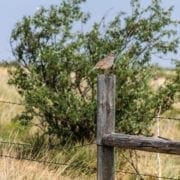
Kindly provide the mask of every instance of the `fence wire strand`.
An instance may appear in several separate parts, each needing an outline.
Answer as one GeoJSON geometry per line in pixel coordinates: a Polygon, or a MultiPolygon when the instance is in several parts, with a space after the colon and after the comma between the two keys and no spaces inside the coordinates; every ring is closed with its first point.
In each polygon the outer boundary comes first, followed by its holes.
{"type": "Polygon", "coordinates": [[[169,117],[157,116],[158,117],[154,117],[158,119],[163,119],[176,120],[180,120],[180,118],[173,117],[169,117]]]}
{"type": "MultiPolygon", "coordinates": [[[[24,104],[19,102],[15,102],[9,101],[0,100],[0,103],[8,104],[17,105],[24,106],[24,104]]],[[[154,116],[156,117],[152,117],[158,119],[163,119],[176,120],[180,121],[180,118],[172,117],[158,116],[154,116]]],[[[34,116],[45,117],[42,115],[36,115],[34,116]]]]}
{"type": "MultiPolygon", "coordinates": [[[[51,161],[42,160],[34,159],[23,157],[19,157],[10,155],[6,155],[0,154],[0,157],[3,158],[7,158],[19,160],[24,160],[38,162],[38,163],[51,164],[65,166],[70,166],[70,164],[66,163],[62,163],[51,161]]],[[[18,143],[12,142],[0,141],[0,144],[15,146],[27,146],[29,148],[34,148],[29,144],[18,143]]],[[[95,145],[97,143],[86,143],[88,144],[84,144],[76,146],[72,146],[71,148],[79,148],[86,147],[91,145],[95,145]]]]}
{"type": "Polygon", "coordinates": [[[70,164],[64,163],[62,163],[50,161],[41,160],[28,158],[22,157],[13,156],[9,155],[4,155],[0,154],[0,157],[3,158],[7,158],[19,160],[23,160],[32,161],[40,163],[49,164],[59,165],[63,166],[66,165],[66,166],[70,164]]]}
{"type": "MultiPolygon", "coordinates": [[[[23,147],[27,146],[29,148],[33,148],[33,146],[31,144],[19,143],[14,142],[0,141],[0,144],[10,145],[15,146],[25,146],[23,147]]],[[[86,143],[88,144],[83,144],[75,146],[65,147],[65,148],[69,149],[73,149],[85,147],[93,145],[96,145],[96,143],[86,143]]],[[[57,147],[58,148],[61,146],[59,145],[53,145],[50,147],[55,148],[57,147]]]]}

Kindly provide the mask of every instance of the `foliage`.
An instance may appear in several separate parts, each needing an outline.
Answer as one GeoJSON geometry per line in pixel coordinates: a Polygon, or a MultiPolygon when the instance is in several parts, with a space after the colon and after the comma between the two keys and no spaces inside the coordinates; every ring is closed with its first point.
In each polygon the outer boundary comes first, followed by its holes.
{"type": "Polygon", "coordinates": [[[10,83],[15,85],[24,99],[26,109],[20,118],[22,122],[28,123],[32,120],[33,116],[40,115],[40,123],[46,133],[52,136],[58,137],[62,143],[71,140],[82,140],[93,137],[95,133],[96,105],[96,77],[98,72],[90,70],[98,60],[113,50],[117,54],[115,66],[111,73],[115,73],[117,78],[116,116],[117,130],[132,134],[147,134],[154,115],[158,113],[160,106],[163,106],[162,110],[164,111],[173,103],[175,91],[172,81],[159,91],[155,92],[149,87],[149,81],[152,77],[152,69],[150,65],[151,55],[161,53],[166,54],[169,52],[176,53],[179,41],[173,26],[177,26],[178,22],[171,19],[172,6],[166,10],[161,7],[160,0],[153,0],[151,4],[145,8],[141,7],[139,0],[131,0],[132,12],[133,13],[129,15],[120,11],[106,26],[104,22],[105,16],[99,23],[95,23],[87,32],[80,31],[77,27],[84,26],[88,23],[89,14],[82,12],[80,6],[84,0],[65,0],[58,6],[52,6],[48,9],[42,8],[36,12],[33,16],[24,17],[21,22],[17,23],[12,32],[11,39],[12,50],[17,60],[18,65],[16,69],[11,71],[11,79],[10,83]]]}

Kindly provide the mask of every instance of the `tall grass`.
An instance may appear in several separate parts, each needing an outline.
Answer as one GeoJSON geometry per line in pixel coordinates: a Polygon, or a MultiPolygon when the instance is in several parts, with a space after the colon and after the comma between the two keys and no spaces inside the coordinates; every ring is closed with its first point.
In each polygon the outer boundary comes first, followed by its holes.
{"type": "MultiPolygon", "coordinates": [[[[86,146],[78,145],[75,147],[70,148],[68,147],[62,147],[50,149],[42,146],[37,153],[36,146],[30,145],[31,146],[25,145],[12,144],[4,143],[0,143],[0,151],[1,155],[0,164],[5,165],[0,168],[5,172],[6,171],[6,178],[21,179],[21,177],[25,179],[37,179],[37,180],[46,178],[49,179],[77,179],[81,180],[88,179],[96,179],[96,174],[95,176],[96,170],[96,149],[94,145],[86,146]],[[17,166],[18,164],[17,172],[15,172],[14,166],[17,166]],[[8,165],[11,164],[11,166],[8,165]]],[[[0,172],[0,177],[2,177],[1,174],[0,172]]]]}

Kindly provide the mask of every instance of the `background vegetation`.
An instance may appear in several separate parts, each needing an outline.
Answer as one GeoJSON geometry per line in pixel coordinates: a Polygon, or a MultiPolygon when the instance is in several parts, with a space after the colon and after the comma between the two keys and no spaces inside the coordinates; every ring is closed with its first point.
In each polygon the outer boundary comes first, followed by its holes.
{"type": "MultiPolygon", "coordinates": [[[[95,138],[96,120],[96,80],[97,74],[102,72],[91,71],[96,62],[113,50],[117,54],[115,65],[108,73],[114,73],[117,77],[116,116],[116,131],[132,134],[157,135],[158,128],[161,136],[173,139],[179,139],[179,122],[163,119],[157,127],[155,116],[159,114],[180,118],[179,96],[180,92],[180,64],[177,60],[176,69],[166,71],[150,64],[151,54],[177,53],[179,42],[175,29],[179,22],[171,19],[173,8],[163,9],[159,0],[153,0],[151,5],[143,8],[138,0],[131,0],[132,11],[131,15],[121,12],[106,25],[103,16],[101,22],[95,23],[88,31],[83,32],[76,28],[80,24],[86,26],[90,17],[89,14],[81,11],[81,4],[84,0],[70,0],[62,2],[61,6],[52,6],[48,9],[42,8],[32,16],[26,16],[16,25],[12,32],[11,39],[12,48],[16,61],[9,65],[3,62],[0,71],[0,100],[8,102],[19,102],[23,105],[0,103],[0,137],[2,141],[6,140],[31,144],[32,149],[8,146],[0,148],[1,153],[21,158],[27,155],[27,158],[37,158],[41,160],[48,160],[68,163],[60,167],[56,165],[47,166],[41,165],[46,170],[41,173],[43,179],[47,174],[54,179],[66,176],[94,179],[96,170],[96,145],[82,146],[82,142],[86,144],[93,143],[95,138]]],[[[158,175],[157,169],[161,167],[162,175],[170,177],[178,177],[179,173],[177,157],[161,155],[161,166],[157,162],[157,154],[116,150],[117,170],[124,171],[130,171],[158,175]],[[146,169],[143,167],[151,167],[146,169]]],[[[28,173],[24,174],[20,172],[22,167],[19,163],[19,170],[16,174],[13,170],[8,176],[4,170],[4,176],[10,179],[15,178],[26,178],[28,173]]],[[[117,177],[122,178],[131,178],[135,176],[118,172],[117,177]]],[[[32,179],[39,177],[40,172],[33,170],[32,179]]],[[[33,163],[22,162],[31,170],[33,163]]],[[[13,160],[14,165],[18,165],[19,161],[13,160]]],[[[2,168],[12,167],[5,164],[2,168]]]]}

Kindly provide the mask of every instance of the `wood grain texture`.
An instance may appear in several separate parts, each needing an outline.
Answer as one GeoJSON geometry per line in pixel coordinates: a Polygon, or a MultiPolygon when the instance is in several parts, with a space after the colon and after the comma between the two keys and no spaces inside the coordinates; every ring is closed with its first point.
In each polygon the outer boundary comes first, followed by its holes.
{"type": "Polygon", "coordinates": [[[159,138],[148,137],[131,135],[122,134],[114,133],[109,133],[111,134],[106,134],[104,135],[102,140],[104,145],[106,145],[112,147],[118,147],[126,149],[134,149],[143,151],[156,152],[160,153],[173,154],[180,155],[180,141],[173,141],[165,139],[159,138]]]}
{"type": "Polygon", "coordinates": [[[98,103],[97,122],[97,170],[98,168],[97,179],[100,180],[114,180],[114,147],[110,147],[102,145],[102,139],[104,135],[104,134],[114,132],[115,126],[115,76],[113,75],[99,75],[98,78],[98,88],[97,99],[98,103]]]}

